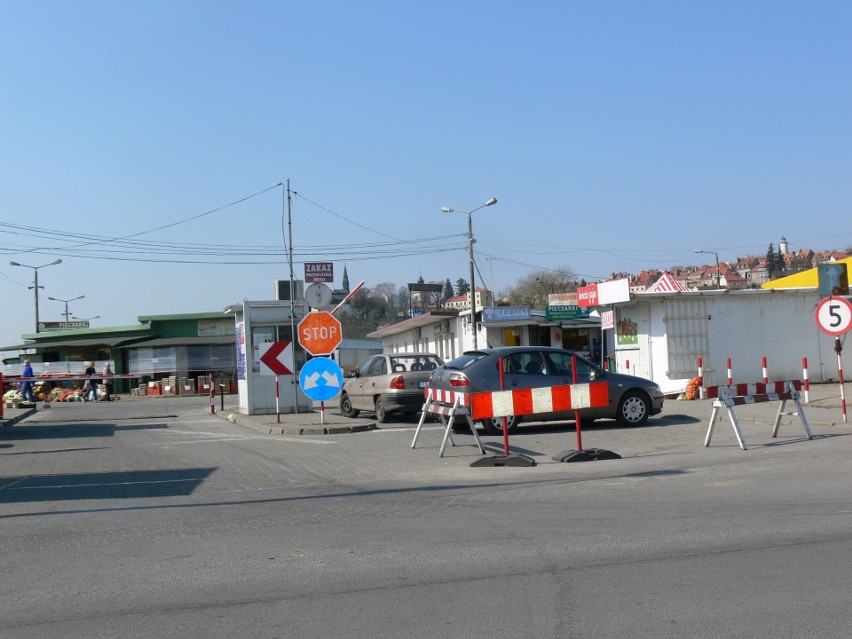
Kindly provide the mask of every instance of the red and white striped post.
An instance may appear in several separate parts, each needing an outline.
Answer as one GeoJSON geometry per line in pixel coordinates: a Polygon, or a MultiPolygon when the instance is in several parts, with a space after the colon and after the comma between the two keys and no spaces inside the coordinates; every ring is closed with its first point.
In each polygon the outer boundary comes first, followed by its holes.
{"type": "Polygon", "coordinates": [[[727,359],[727,381],[728,385],[732,385],[733,384],[732,375],[732,366],[731,359],[729,356],[727,359]]]}
{"type": "Polygon", "coordinates": [[[216,411],[215,406],[215,375],[211,373],[210,378],[210,410],[211,414],[215,414],[216,411]]]}
{"type": "Polygon", "coordinates": [[[699,381],[699,395],[700,399],[705,399],[705,395],[703,375],[703,362],[702,358],[697,358],[697,374],[699,381]]]}
{"type": "MultiPolygon", "coordinates": [[[[575,410],[575,420],[577,439],[577,451],[583,451],[581,431],[581,419],[579,410],[575,410]]],[[[572,383],[576,385],[577,383],[577,375],[576,356],[572,356],[572,383]]]]}
{"type": "Polygon", "coordinates": [[[768,383],[767,364],[767,359],[764,355],[764,357],[762,357],[762,367],[763,383],[766,384],[768,383]]]}
{"type": "MultiPolygon", "coordinates": [[[[510,453],[509,445],[508,426],[507,416],[503,416],[502,419],[504,446],[504,454],[508,457],[510,453]]],[[[503,358],[501,355],[498,359],[499,381],[501,391],[505,390],[505,384],[503,362],[503,358]]]]}
{"type": "Polygon", "coordinates": [[[279,397],[280,399],[279,377],[280,376],[276,375],[275,382],[275,394],[276,416],[276,422],[280,424],[280,408],[279,397]]]}
{"type": "Polygon", "coordinates": [[[835,337],[835,351],[837,355],[838,370],[840,386],[841,407],[843,423],[847,423],[847,416],[845,394],[841,355],[842,349],[841,342],[839,337],[835,337]]]}
{"type": "Polygon", "coordinates": [[[803,377],[804,399],[805,403],[809,403],[809,387],[808,368],[808,364],[807,359],[805,356],[802,360],[803,372],[803,377]]]}

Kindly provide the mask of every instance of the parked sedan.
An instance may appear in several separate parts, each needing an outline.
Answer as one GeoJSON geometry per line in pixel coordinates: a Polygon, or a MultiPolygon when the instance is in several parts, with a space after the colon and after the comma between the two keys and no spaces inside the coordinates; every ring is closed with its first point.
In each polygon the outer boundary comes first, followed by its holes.
{"type": "Polygon", "coordinates": [[[437,355],[428,353],[389,353],[372,356],[344,383],[341,394],[340,406],[341,414],[347,417],[357,417],[362,410],[374,412],[377,421],[383,423],[388,420],[388,416],[395,413],[414,414],[420,411],[424,402],[424,390],[428,385],[431,372],[444,363],[437,355]]]}
{"type": "MultiPolygon", "coordinates": [[[[643,378],[605,371],[590,361],[567,350],[540,346],[518,346],[493,348],[467,352],[435,370],[428,384],[435,389],[468,393],[501,391],[498,361],[502,357],[505,390],[536,388],[573,383],[572,370],[572,357],[576,362],[578,384],[604,380],[608,383],[609,405],[603,408],[582,409],[579,414],[584,421],[605,418],[615,419],[624,426],[637,426],[645,423],[649,416],[661,412],[663,405],[663,393],[657,384],[643,378]]],[[[573,420],[574,411],[528,415],[529,420],[573,420]]],[[[485,431],[491,434],[502,434],[502,418],[482,420],[485,431]]],[[[510,432],[515,430],[521,420],[521,416],[509,416],[507,422],[510,432]]]]}

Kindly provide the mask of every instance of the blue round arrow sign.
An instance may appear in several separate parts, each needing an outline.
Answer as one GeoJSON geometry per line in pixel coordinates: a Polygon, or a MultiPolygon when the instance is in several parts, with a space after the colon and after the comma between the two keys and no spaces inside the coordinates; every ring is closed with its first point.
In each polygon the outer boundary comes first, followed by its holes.
{"type": "Polygon", "coordinates": [[[302,390],[309,398],[315,401],[326,401],[338,395],[341,390],[343,382],[343,371],[332,359],[321,357],[309,359],[301,370],[299,379],[302,390]]]}

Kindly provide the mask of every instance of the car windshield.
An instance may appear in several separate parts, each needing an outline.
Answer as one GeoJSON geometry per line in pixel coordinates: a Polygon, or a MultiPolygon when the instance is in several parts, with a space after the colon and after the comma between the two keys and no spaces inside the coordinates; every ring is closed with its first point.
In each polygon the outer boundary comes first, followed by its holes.
{"type": "Polygon", "coordinates": [[[472,364],[486,357],[489,354],[481,352],[468,352],[446,363],[444,368],[460,370],[463,370],[472,364]]]}
{"type": "Polygon", "coordinates": [[[442,364],[441,359],[434,355],[428,354],[422,355],[397,355],[391,356],[391,362],[392,372],[427,371],[433,370],[442,364]]]}

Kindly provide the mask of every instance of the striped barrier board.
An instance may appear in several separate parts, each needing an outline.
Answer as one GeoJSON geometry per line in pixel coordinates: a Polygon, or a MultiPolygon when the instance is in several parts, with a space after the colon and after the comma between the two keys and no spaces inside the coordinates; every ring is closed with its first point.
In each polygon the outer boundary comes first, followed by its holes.
{"type": "Polygon", "coordinates": [[[470,403],[470,394],[456,391],[450,391],[435,389],[427,387],[424,393],[427,402],[437,403],[453,405],[458,398],[460,406],[468,406],[470,403]]]}
{"type": "Polygon", "coordinates": [[[705,387],[705,398],[716,398],[720,397],[720,389],[724,388],[729,396],[744,397],[786,392],[788,384],[792,384],[793,388],[797,391],[801,389],[801,383],[798,379],[791,381],[785,381],[762,383],[746,383],[705,387]]]}
{"type": "Polygon", "coordinates": [[[540,388],[478,393],[471,394],[471,410],[473,419],[477,420],[516,415],[521,416],[607,406],[609,402],[608,382],[593,382],[588,384],[560,385],[540,388]]]}
{"type": "Polygon", "coordinates": [[[773,426],[771,437],[776,437],[778,433],[782,415],[798,416],[802,423],[807,440],[812,439],[812,435],[806,418],[799,400],[799,389],[802,385],[797,381],[786,381],[784,382],[726,385],[707,388],[709,398],[711,389],[715,394],[711,416],[705,440],[704,447],[709,446],[716,422],[721,418],[721,408],[726,409],[740,447],[743,451],[748,449],[734,410],[735,406],[749,405],[779,400],[780,404],[773,426]],[[793,401],[796,407],[796,411],[785,413],[786,401],[793,401]]]}

